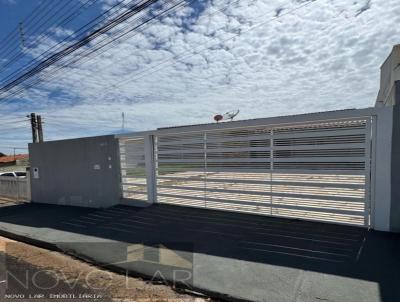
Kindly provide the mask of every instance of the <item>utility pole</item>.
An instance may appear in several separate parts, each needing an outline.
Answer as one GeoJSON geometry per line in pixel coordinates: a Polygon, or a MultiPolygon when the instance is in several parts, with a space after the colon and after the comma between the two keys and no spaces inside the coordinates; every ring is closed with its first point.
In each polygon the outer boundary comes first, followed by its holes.
{"type": "Polygon", "coordinates": [[[38,137],[39,143],[42,143],[43,141],[43,131],[41,115],[37,115],[36,120],[37,118],[37,125],[38,137]]]}
{"type": "Polygon", "coordinates": [[[125,132],[125,114],[126,113],[122,112],[122,132],[125,132]]]}
{"type": "Polygon", "coordinates": [[[23,23],[21,22],[20,21],[19,26],[20,40],[21,44],[21,48],[24,48],[25,44],[25,37],[23,29],[23,23]]]}
{"type": "Polygon", "coordinates": [[[33,143],[37,143],[37,126],[36,115],[35,113],[31,113],[30,116],[28,115],[29,118],[30,117],[32,132],[32,139],[33,143]]]}

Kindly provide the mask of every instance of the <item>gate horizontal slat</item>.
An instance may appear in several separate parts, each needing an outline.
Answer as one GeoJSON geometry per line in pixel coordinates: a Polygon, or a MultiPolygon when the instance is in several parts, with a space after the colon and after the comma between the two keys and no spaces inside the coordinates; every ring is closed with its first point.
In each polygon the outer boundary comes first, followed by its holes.
{"type": "Polygon", "coordinates": [[[299,138],[312,138],[321,137],[325,138],[340,137],[354,136],[361,135],[365,135],[365,129],[341,129],[339,130],[333,130],[325,131],[311,132],[297,133],[275,134],[273,136],[274,139],[299,138]]]}
{"type": "MultiPolygon", "coordinates": [[[[160,196],[166,197],[170,197],[178,199],[186,199],[187,203],[190,200],[195,200],[204,202],[203,206],[209,202],[217,202],[226,204],[237,205],[246,205],[260,207],[266,207],[266,208],[271,206],[271,202],[266,202],[260,203],[262,202],[242,201],[225,199],[213,198],[206,198],[205,200],[200,197],[196,196],[186,196],[184,197],[180,195],[167,193],[159,193],[160,196]]],[[[336,209],[332,208],[313,207],[301,205],[291,206],[293,205],[277,204],[273,204],[274,208],[279,209],[283,209],[303,211],[310,211],[323,213],[327,213],[351,215],[360,215],[360,213],[363,213],[364,209],[362,208],[351,210],[336,209]]]]}
{"type": "Polygon", "coordinates": [[[339,144],[335,144],[331,143],[333,144],[321,144],[317,146],[313,145],[297,145],[279,146],[275,146],[271,147],[271,149],[276,150],[322,150],[331,149],[335,150],[336,149],[343,149],[347,150],[356,149],[364,149],[366,144],[362,143],[351,143],[339,144]]]}
{"type": "MultiPolygon", "coordinates": [[[[159,184],[158,187],[162,190],[159,190],[161,193],[163,188],[168,189],[179,190],[182,194],[182,190],[211,192],[222,193],[227,193],[249,195],[248,198],[255,198],[255,196],[264,196],[287,197],[295,198],[312,199],[321,199],[322,197],[329,201],[338,201],[349,202],[364,203],[364,198],[362,197],[339,196],[335,195],[325,196],[327,195],[307,194],[286,193],[282,192],[268,192],[268,190],[263,191],[237,190],[216,189],[207,187],[207,188],[184,186],[170,186],[159,184]]],[[[212,196],[212,194],[207,194],[207,196],[212,196]]]]}
{"type": "MultiPolygon", "coordinates": [[[[254,184],[269,185],[273,184],[277,185],[298,186],[323,187],[335,188],[340,189],[342,188],[361,189],[365,188],[363,184],[355,183],[340,183],[318,182],[296,181],[298,182],[290,181],[277,181],[273,180],[273,181],[268,180],[262,181],[257,180],[237,179],[228,179],[230,178],[221,179],[211,178],[207,177],[207,183],[223,183],[246,184],[254,184]]],[[[158,179],[161,180],[173,180],[190,181],[194,181],[205,180],[205,177],[190,177],[186,178],[180,177],[169,177],[159,176],[158,179]]]]}
{"type": "Polygon", "coordinates": [[[338,163],[345,162],[343,163],[352,162],[365,162],[365,157],[330,157],[326,156],[328,157],[305,157],[285,158],[273,158],[274,162],[302,162],[313,163],[324,162],[322,163],[329,162],[338,163]]]}
{"type": "Polygon", "coordinates": [[[368,214],[365,197],[366,193],[367,164],[369,153],[369,118],[325,122],[321,121],[290,125],[263,125],[231,129],[221,129],[158,135],[156,147],[156,165],[158,200],[162,202],[191,206],[247,212],[257,214],[298,218],[359,225],[363,225],[368,214]]]}

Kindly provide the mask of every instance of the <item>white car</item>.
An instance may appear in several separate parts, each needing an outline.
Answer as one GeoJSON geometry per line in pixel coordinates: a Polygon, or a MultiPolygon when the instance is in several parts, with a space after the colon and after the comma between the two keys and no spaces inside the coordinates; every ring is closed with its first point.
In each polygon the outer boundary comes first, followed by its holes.
{"type": "Polygon", "coordinates": [[[25,178],[26,176],[26,172],[21,171],[18,171],[14,172],[10,172],[0,173],[0,176],[14,177],[19,178],[25,178]]]}

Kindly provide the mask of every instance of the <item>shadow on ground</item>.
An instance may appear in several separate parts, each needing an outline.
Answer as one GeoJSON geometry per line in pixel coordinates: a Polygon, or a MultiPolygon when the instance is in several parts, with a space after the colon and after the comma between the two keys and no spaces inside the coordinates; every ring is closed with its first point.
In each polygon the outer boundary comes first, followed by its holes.
{"type": "Polygon", "coordinates": [[[0,228],[5,223],[13,225],[59,230],[77,234],[132,243],[158,243],[166,246],[178,242],[186,242],[190,252],[258,263],[287,267],[374,282],[379,284],[380,297],[381,301],[400,301],[400,235],[366,230],[361,228],[320,223],[267,217],[164,205],[156,205],[146,208],[118,206],[105,210],[35,204],[7,204],[0,207],[0,228]]]}

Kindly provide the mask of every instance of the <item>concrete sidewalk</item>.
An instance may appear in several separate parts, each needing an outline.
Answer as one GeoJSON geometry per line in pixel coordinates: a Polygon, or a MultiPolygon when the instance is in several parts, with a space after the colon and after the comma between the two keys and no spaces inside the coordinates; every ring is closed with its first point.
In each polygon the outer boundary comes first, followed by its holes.
{"type": "Polygon", "coordinates": [[[58,249],[115,269],[125,270],[149,278],[166,279],[171,282],[176,281],[195,290],[222,297],[256,301],[358,301],[400,301],[400,239],[400,235],[365,230],[360,228],[225,212],[160,205],[144,208],[119,206],[103,210],[36,204],[12,205],[0,206],[0,234],[51,248],[58,249]]]}

